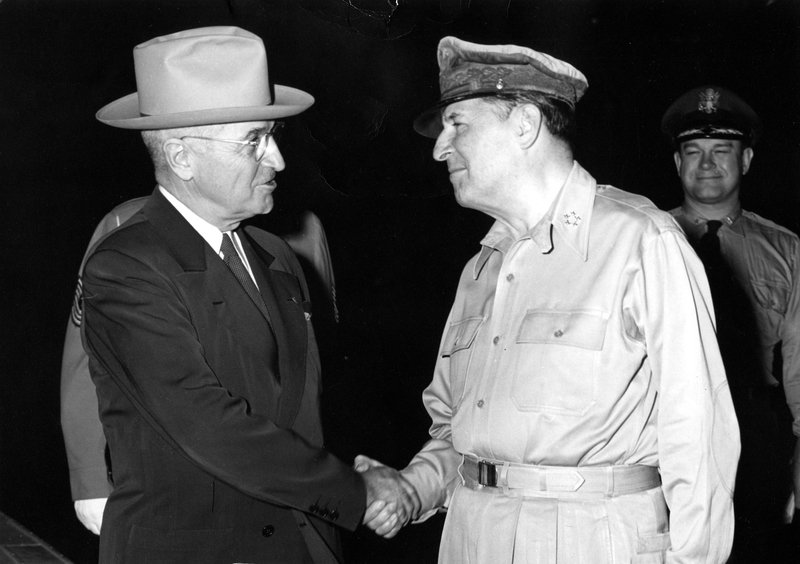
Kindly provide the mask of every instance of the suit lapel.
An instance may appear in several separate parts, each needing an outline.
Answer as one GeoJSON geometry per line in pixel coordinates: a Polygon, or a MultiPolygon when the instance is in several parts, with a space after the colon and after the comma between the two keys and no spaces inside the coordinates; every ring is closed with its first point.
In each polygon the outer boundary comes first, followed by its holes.
{"type": "Polygon", "coordinates": [[[143,207],[142,212],[147,220],[154,226],[169,249],[170,253],[179,263],[184,270],[190,272],[205,271],[207,266],[205,252],[208,245],[202,237],[166,199],[157,187],[151,197],[143,207]]]}
{"type": "Polygon", "coordinates": [[[304,299],[299,281],[293,274],[281,270],[274,256],[250,237],[247,230],[241,229],[238,233],[256,279],[271,321],[278,348],[278,361],[282,390],[279,412],[276,423],[279,427],[288,428],[292,425],[299,409],[305,387],[307,346],[308,338],[305,314],[302,306],[304,299]]]}
{"type": "MultiPolygon", "coordinates": [[[[242,229],[238,233],[263,298],[268,320],[271,324],[278,349],[278,368],[281,378],[281,397],[275,423],[281,428],[291,428],[300,406],[305,386],[308,331],[302,306],[304,299],[299,281],[294,275],[284,271],[275,257],[252,238],[246,230],[242,229]]],[[[195,282],[191,285],[201,288],[206,287],[207,265],[206,257],[207,243],[157,189],[141,211],[156,229],[174,257],[185,271],[195,282]]],[[[233,274],[229,272],[230,284],[235,284],[245,300],[253,303],[233,274]]]]}

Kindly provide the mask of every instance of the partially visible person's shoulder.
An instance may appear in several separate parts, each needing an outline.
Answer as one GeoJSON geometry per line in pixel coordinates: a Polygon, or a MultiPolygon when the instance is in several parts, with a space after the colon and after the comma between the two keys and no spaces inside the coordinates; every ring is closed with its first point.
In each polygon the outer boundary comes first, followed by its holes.
{"type": "Polygon", "coordinates": [[[120,226],[142,208],[149,198],[149,196],[145,196],[141,197],[135,198],[126,201],[116,206],[104,217],[103,222],[107,222],[111,224],[110,226],[112,229],[120,226]]]}
{"type": "Polygon", "coordinates": [[[248,224],[244,229],[247,234],[264,249],[276,256],[293,255],[291,249],[284,239],[260,228],[248,224]]]}
{"type": "Polygon", "coordinates": [[[597,196],[595,202],[595,213],[599,212],[631,221],[661,232],[666,231],[681,231],[671,214],[656,207],[651,200],[641,195],[625,191],[609,185],[597,185],[597,196]]]}
{"type": "Polygon", "coordinates": [[[118,228],[140,210],[148,200],[149,196],[128,200],[116,206],[104,216],[98,225],[95,231],[90,244],[94,244],[110,232],[118,228]]]}
{"type": "Polygon", "coordinates": [[[81,264],[81,270],[82,270],[86,260],[91,253],[114,231],[120,227],[140,210],[148,200],[150,196],[145,196],[128,200],[114,207],[100,220],[95,229],[88,245],[81,264]]]}
{"type": "Polygon", "coordinates": [[[683,216],[685,213],[682,207],[680,206],[668,210],[667,214],[668,212],[672,217],[676,217],[683,216]]]}
{"type": "Polygon", "coordinates": [[[300,268],[295,254],[285,240],[278,236],[252,225],[244,226],[245,233],[258,245],[267,252],[274,257],[283,268],[294,272],[300,268]]]}
{"type": "Polygon", "coordinates": [[[134,200],[123,203],[115,209],[122,208],[120,215],[113,215],[113,210],[106,216],[105,220],[112,221],[113,225],[98,239],[91,254],[95,254],[99,251],[112,249],[124,252],[130,252],[138,248],[140,249],[147,246],[146,241],[153,241],[157,239],[152,225],[142,213],[138,213],[146,202],[148,198],[143,198],[138,208],[133,205],[134,200]]]}
{"type": "Polygon", "coordinates": [[[753,212],[742,210],[742,217],[747,223],[750,228],[757,230],[766,237],[796,244],[800,241],[797,234],[782,226],[753,212]]]}

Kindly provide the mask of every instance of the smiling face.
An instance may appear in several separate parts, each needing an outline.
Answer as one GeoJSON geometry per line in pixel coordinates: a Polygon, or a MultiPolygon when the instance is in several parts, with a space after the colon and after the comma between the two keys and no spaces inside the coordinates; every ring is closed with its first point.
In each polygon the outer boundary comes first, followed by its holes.
{"type": "Polygon", "coordinates": [[[189,148],[192,157],[191,197],[201,208],[203,212],[195,210],[202,217],[221,228],[235,226],[240,222],[255,215],[269,213],[273,206],[272,192],[278,187],[275,179],[276,173],[286,167],[275,140],[269,137],[258,147],[227,142],[223,140],[247,141],[256,140],[273,127],[273,122],[261,121],[226,124],[204,129],[201,135],[215,140],[186,137],[182,140],[189,148]]]}
{"type": "Polygon", "coordinates": [[[470,99],[451,104],[445,108],[442,114],[443,129],[437,139],[433,153],[435,160],[446,162],[457,202],[462,206],[487,212],[495,207],[505,188],[513,167],[511,166],[516,146],[512,132],[512,120],[502,120],[495,108],[481,99],[470,99]]]}
{"type": "Polygon", "coordinates": [[[701,138],[683,142],[675,153],[674,158],[677,170],[682,182],[685,197],[689,202],[708,207],[731,207],[738,204],[741,177],[748,172],[753,153],[752,148],[743,146],[740,140],[712,139],[701,138]]]}

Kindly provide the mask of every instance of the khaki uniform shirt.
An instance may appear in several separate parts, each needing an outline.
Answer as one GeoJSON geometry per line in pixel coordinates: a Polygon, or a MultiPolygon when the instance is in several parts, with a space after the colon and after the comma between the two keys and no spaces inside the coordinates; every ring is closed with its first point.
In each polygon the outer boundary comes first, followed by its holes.
{"type": "MultiPolygon", "coordinates": [[[[481,521],[482,503],[491,503],[492,495],[461,496],[470,503],[449,503],[461,482],[458,472],[461,454],[518,463],[567,466],[648,465],[660,467],[663,492],[670,510],[668,562],[723,562],[729,554],[733,530],[732,490],[740,448],[737,423],[714,332],[712,304],[703,266],[672,219],[645,198],[597,183],[577,162],[547,216],[532,231],[516,235],[497,222],[482,241],[482,250],[465,266],[443,336],[432,382],[422,396],[432,420],[431,439],[403,472],[420,491],[427,518],[435,509],[450,505],[443,538],[448,538],[448,527],[469,527],[481,521]]],[[[511,553],[506,547],[528,533],[514,517],[483,523],[484,533],[471,541],[493,547],[496,555],[511,553]]],[[[458,561],[455,548],[443,543],[440,561],[458,561]]]]}
{"type": "MultiPolygon", "coordinates": [[[[793,434],[800,437],[800,238],[790,231],[751,212],[739,210],[722,220],[723,225],[718,232],[721,253],[744,289],[752,305],[758,332],[761,372],[747,383],[751,386],[777,386],[780,377],[793,418],[793,434]],[[774,372],[775,351],[779,345],[782,361],[782,375],[774,372]]],[[[699,217],[680,207],[670,211],[691,240],[698,239],[705,233],[706,218],[699,217]]]]}

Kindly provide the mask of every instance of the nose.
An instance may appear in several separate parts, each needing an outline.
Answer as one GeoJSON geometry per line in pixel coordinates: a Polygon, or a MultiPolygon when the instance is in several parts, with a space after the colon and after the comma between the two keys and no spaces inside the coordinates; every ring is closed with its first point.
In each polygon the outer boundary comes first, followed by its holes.
{"type": "Polygon", "coordinates": [[[706,169],[713,169],[716,165],[713,156],[713,152],[702,152],[702,158],[700,164],[701,168],[706,169]]]}
{"type": "Polygon", "coordinates": [[[451,142],[452,134],[445,127],[437,138],[433,151],[433,158],[438,161],[445,161],[452,152],[451,142]]]}
{"type": "Polygon", "coordinates": [[[276,142],[275,142],[274,138],[270,137],[264,154],[260,161],[262,166],[274,169],[276,171],[282,171],[285,167],[285,162],[276,142]]]}

